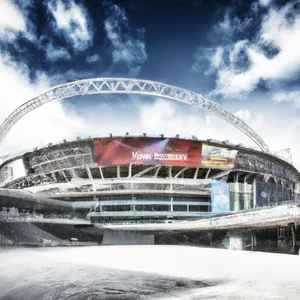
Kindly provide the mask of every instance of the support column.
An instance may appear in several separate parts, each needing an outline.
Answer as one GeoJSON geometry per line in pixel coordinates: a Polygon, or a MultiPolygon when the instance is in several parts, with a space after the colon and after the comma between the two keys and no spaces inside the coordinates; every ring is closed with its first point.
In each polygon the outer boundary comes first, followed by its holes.
{"type": "Polygon", "coordinates": [[[197,179],[199,171],[199,167],[197,168],[196,168],[194,176],[194,179],[197,179]]]}
{"type": "Polygon", "coordinates": [[[207,173],[206,174],[205,179],[208,179],[209,177],[209,176],[211,169],[208,169],[207,173]]]}
{"type": "Polygon", "coordinates": [[[293,183],[293,187],[292,192],[293,193],[292,196],[292,200],[296,205],[297,201],[297,184],[295,183],[293,183]]]}
{"type": "Polygon", "coordinates": [[[78,174],[76,172],[75,168],[71,168],[73,169],[69,169],[69,171],[71,174],[72,178],[78,178],[78,174]]]}
{"type": "Polygon", "coordinates": [[[172,177],[172,166],[170,166],[168,171],[169,175],[170,180],[172,177]]]}
{"type": "Polygon", "coordinates": [[[291,235],[292,239],[292,247],[295,247],[296,245],[296,241],[295,226],[296,228],[295,223],[291,223],[290,226],[291,235]]]}
{"type": "Polygon", "coordinates": [[[243,250],[243,237],[242,232],[241,230],[233,229],[234,230],[229,230],[229,249],[232,250],[243,250]]]}
{"type": "Polygon", "coordinates": [[[239,195],[239,182],[235,182],[234,185],[234,197],[233,202],[234,200],[233,205],[234,205],[233,209],[234,211],[238,211],[240,210],[239,195]]]}
{"type": "Polygon", "coordinates": [[[89,179],[91,182],[93,190],[93,192],[96,192],[96,187],[91,173],[90,168],[86,166],[86,169],[89,179]]]}
{"type": "Polygon", "coordinates": [[[252,189],[253,197],[253,208],[256,208],[256,180],[254,177],[252,189]]]}
{"type": "Polygon", "coordinates": [[[132,164],[130,164],[129,167],[128,173],[128,177],[131,178],[132,176],[132,164]]]}
{"type": "Polygon", "coordinates": [[[99,169],[102,180],[104,179],[103,172],[102,173],[102,168],[103,167],[99,166],[99,169]]]}
{"type": "Polygon", "coordinates": [[[245,176],[243,188],[244,198],[244,210],[246,210],[250,209],[249,201],[250,199],[249,200],[249,195],[248,190],[249,192],[249,187],[247,183],[247,179],[248,175],[246,176],[245,176]]]}
{"type": "Polygon", "coordinates": [[[120,178],[121,177],[120,173],[121,175],[120,169],[120,165],[117,165],[117,178],[120,178]]]}
{"type": "Polygon", "coordinates": [[[250,233],[251,237],[251,250],[253,251],[255,246],[257,245],[257,240],[256,235],[253,231],[250,233]]]}

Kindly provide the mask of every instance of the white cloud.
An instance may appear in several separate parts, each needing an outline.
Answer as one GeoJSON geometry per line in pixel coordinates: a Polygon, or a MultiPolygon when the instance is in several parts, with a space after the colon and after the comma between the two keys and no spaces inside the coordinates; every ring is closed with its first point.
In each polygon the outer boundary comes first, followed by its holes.
{"type": "Polygon", "coordinates": [[[219,47],[217,48],[215,53],[211,59],[211,63],[212,67],[217,68],[219,68],[221,66],[222,62],[223,62],[222,57],[224,51],[222,47],[219,47]]]}
{"type": "MultiPolygon", "coordinates": [[[[98,107],[87,114],[84,113],[84,119],[77,116],[70,108],[63,107],[62,102],[55,102],[49,103],[31,112],[15,124],[0,147],[0,156],[9,153],[31,148],[52,142],[56,142],[65,138],[69,140],[74,139],[80,133],[84,136],[91,134],[95,136],[106,136],[111,132],[115,135],[123,135],[127,132],[138,135],[145,131],[149,135],[156,135],[163,132],[167,136],[174,136],[179,133],[181,137],[191,137],[192,133],[200,139],[206,139],[211,138],[221,140],[226,139],[236,144],[241,143],[255,146],[251,140],[237,129],[223,120],[212,114],[207,114],[192,106],[164,99],[157,99],[148,105],[138,97],[133,101],[125,101],[119,105],[118,110],[109,102],[100,100],[98,107]],[[101,122],[99,123],[99,112],[101,112],[101,122]]],[[[0,83],[3,95],[0,113],[0,123],[10,113],[21,104],[49,88],[49,79],[45,74],[41,75],[35,84],[30,83],[27,69],[25,65],[7,64],[1,60],[0,67],[0,83]],[[14,88],[18,81],[18,89],[14,88]]],[[[296,148],[298,142],[295,138],[299,131],[299,122],[281,119],[286,126],[269,124],[270,119],[264,117],[262,112],[244,108],[236,111],[236,115],[245,121],[269,143],[272,149],[280,149],[289,147],[296,148]],[[275,130],[277,139],[270,139],[275,130]]],[[[300,156],[296,152],[294,157],[299,167],[300,156]]],[[[234,111],[233,107],[228,109],[234,111]]]]}
{"type": "MultiPolygon", "coordinates": [[[[234,143],[242,143],[255,146],[251,140],[237,129],[230,124],[223,120],[213,114],[208,114],[195,107],[163,99],[157,99],[153,104],[145,104],[139,105],[139,122],[135,124],[138,127],[149,133],[163,133],[167,136],[174,136],[178,133],[183,137],[191,137],[191,135],[195,135],[200,139],[216,139],[221,141],[226,139],[234,143]]],[[[252,125],[255,130],[259,129],[262,123],[263,115],[251,112],[246,110],[237,112],[238,116],[244,115],[245,117],[250,119],[250,125],[252,125]]]]}
{"type": "MultiPolygon", "coordinates": [[[[239,39],[234,42],[231,41],[222,47],[229,57],[229,62],[221,61],[222,57],[217,61],[219,67],[215,68],[217,77],[214,93],[232,97],[240,97],[241,93],[249,93],[256,89],[261,80],[268,83],[273,82],[284,82],[288,80],[292,80],[300,74],[300,45],[299,41],[300,23],[300,15],[296,13],[291,2],[280,8],[270,7],[267,14],[256,17],[261,19],[260,30],[253,35],[250,40],[246,39],[239,39]]],[[[216,27],[226,32],[233,32],[237,30],[237,18],[225,13],[224,20],[216,27]]],[[[210,65],[209,70],[214,66],[214,62],[211,57],[209,60],[210,65]]],[[[221,46],[216,46],[215,50],[217,54],[221,46]]],[[[261,4],[267,5],[267,0],[261,4]]],[[[246,19],[248,25],[250,19],[246,19]]],[[[242,25],[245,22],[241,21],[242,25]]]]}
{"type": "Polygon", "coordinates": [[[80,51],[86,50],[93,42],[93,32],[90,25],[90,20],[88,15],[86,11],[82,6],[78,5],[71,0],[68,3],[68,5],[64,3],[60,0],[52,1],[48,2],[48,8],[53,17],[55,21],[53,25],[58,33],[62,33],[71,44],[75,50],[80,51]]]}
{"type": "Polygon", "coordinates": [[[91,63],[93,63],[100,60],[101,59],[99,55],[97,54],[95,54],[86,58],[86,62],[91,63]]]}
{"type": "Polygon", "coordinates": [[[217,87],[214,93],[229,96],[237,97],[241,96],[241,93],[249,92],[255,89],[258,82],[258,78],[251,72],[246,72],[240,73],[236,71],[229,68],[225,68],[219,71],[217,83],[217,87]]]}
{"type": "MultiPolygon", "coordinates": [[[[1,154],[11,153],[40,145],[42,139],[45,143],[71,136],[74,137],[78,131],[85,127],[85,123],[77,117],[71,111],[66,112],[63,107],[61,102],[52,102],[37,109],[27,115],[18,121],[1,144],[0,149],[1,154]]],[[[0,123],[2,123],[7,116],[20,105],[36,96],[49,88],[49,79],[46,75],[41,73],[35,83],[31,83],[27,66],[23,64],[16,64],[6,55],[6,60],[0,59],[0,84],[2,96],[0,102],[1,109],[0,112],[0,123]]]]}
{"type": "Polygon", "coordinates": [[[205,60],[209,61],[209,66],[205,72],[206,76],[215,72],[220,68],[223,63],[223,58],[224,48],[220,46],[215,48],[210,48],[200,47],[197,51],[197,52],[194,56],[196,60],[191,69],[197,72],[201,72],[203,69],[203,60],[205,60]]]}
{"type": "Polygon", "coordinates": [[[288,102],[293,103],[297,106],[300,107],[300,91],[298,90],[294,91],[292,91],[288,92],[284,91],[276,93],[273,96],[273,100],[276,102],[281,103],[288,102]]]}
{"type": "MultiPolygon", "coordinates": [[[[84,127],[83,122],[71,113],[66,113],[60,102],[55,102],[46,105],[38,109],[27,115],[18,122],[15,125],[1,144],[0,151],[3,154],[11,153],[39,145],[42,139],[47,142],[71,135],[80,128],[84,127]]],[[[0,124],[5,120],[7,116],[19,106],[30,99],[49,88],[49,79],[44,73],[40,73],[34,83],[30,79],[28,66],[23,63],[16,63],[7,52],[5,55],[0,57],[0,85],[1,91],[0,108],[0,124]]],[[[23,32],[27,37],[26,19],[20,10],[11,3],[5,0],[0,3],[0,38],[2,42],[8,42],[8,39],[14,39],[13,32],[23,32]]],[[[50,49],[53,51],[58,49],[50,49]]]]}
{"type": "Polygon", "coordinates": [[[263,6],[267,6],[271,4],[272,0],[259,0],[259,4],[263,6]]]}
{"type": "Polygon", "coordinates": [[[132,76],[136,75],[139,73],[141,65],[147,60],[147,56],[145,48],[144,35],[144,29],[134,29],[129,26],[128,20],[124,11],[116,5],[111,6],[111,15],[105,20],[104,24],[107,36],[112,46],[112,58],[114,63],[122,63],[127,65],[132,76]]]}
{"type": "Polygon", "coordinates": [[[61,47],[54,47],[51,43],[46,46],[46,56],[47,60],[54,61],[56,61],[62,59],[71,59],[71,57],[69,53],[65,48],[61,47]]]}
{"type": "Polygon", "coordinates": [[[245,122],[247,123],[250,119],[251,115],[251,112],[247,109],[241,109],[234,114],[245,122]]]}
{"type": "Polygon", "coordinates": [[[241,109],[234,113],[234,114],[252,127],[254,128],[258,128],[262,129],[263,124],[265,120],[263,114],[255,112],[255,113],[251,111],[248,109],[241,109]]]}
{"type": "Polygon", "coordinates": [[[26,29],[26,22],[24,17],[19,9],[14,5],[12,1],[6,0],[2,0],[0,6],[0,38],[3,40],[12,40],[16,37],[16,33],[19,32],[24,32],[26,29]]]}
{"type": "Polygon", "coordinates": [[[248,40],[241,40],[235,43],[233,48],[229,53],[229,59],[231,63],[235,63],[238,62],[239,58],[239,53],[240,55],[241,51],[247,49],[248,40]]]}
{"type": "MultiPolygon", "coordinates": [[[[221,140],[225,139],[237,143],[251,144],[250,139],[226,122],[213,115],[202,115],[197,108],[166,100],[158,99],[151,104],[146,104],[142,101],[137,104],[131,106],[127,104],[117,110],[111,105],[102,104],[88,116],[79,117],[68,107],[63,106],[61,102],[53,102],[45,105],[35,110],[16,123],[0,147],[0,155],[57,141],[64,138],[74,139],[79,132],[86,136],[91,133],[101,137],[111,132],[115,134],[124,134],[129,131],[131,135],[144,133],[151,134],[163,133],[168,136],[175,136],[178,132],[181,136],[190,137],[192,133],[202,139],[213,138],[221,140]],[[101,112],[101,125],[99,121],[99,112],[101,112]]],[[[273,69],[263,69],[271,67],[266,63],[274,58],[268,58],[262,51],[259,44],[255,44],[250,40],[239,40],[231,45],[229,59],[232,64],[239,63],[241,52],[245,52],[251,63],[248,69],[243,72],[236,66],[231,68],[223,62],[224,52],[229,50],[223,46],[218,46],[211,53],[211,65],[217,69],[223,82],[223,88],[227,83],[235,94],[237,90],[248,91],[255,89],[257,78],[262,78],[262,73],[267,78],[274,78],[273,69]]],[[[51,80],[45,73],[41,73],[34,83],[30,80],[28,67],[24,64],[17,64],[8,56],[0,58],[0,84],[2,95],[0,102],[0,123],[4,120],[9,114],[21,104],[49,88],[51,80]]],[[[112,14],[105,22],[105,29],[112,46],[114,62],[126,64],[133,72],[137,72],[142,63],[146,61],[147,57],[144,43],[143,30],[135,30],[130,27],[124,11],[115,6],[112,14]]],[[[295,120],[282,120],[273,126],[266,115],[248,108],[246,103],[245,107],[230,109],[257,131],[273,149],[277,149],[290,147],[297,150],[298,144],[297,138],[300,126],[295,120]],[[274,136],[275,130],[277,139],[271,141],[270,136],[274,136]]],[[[292,29],[295,23],[281,25],[273,20],[279,30],[279,36],[271,32],[272,28],[268,24],[269,13],[264,21],[267,29],[261,32],[269,33],[265,38],[261,37],[259,43],[271,41],[277,45],[284,37],[280,35],[285,28],[292,29]]],[[[274,94],[274,99],[278,102],[288,98],[290,102],[296,102],[297,92],[293,94],[274,94]]],[[[63,49],[53,48],[57,53],[57,57],[67,56],[63,49]]],[[[96,61],[101,58],[96,54],[86,58],[91,61],[96,61]]],[[[63,6],[62,2],[58,0],[67,14],[72,7],[63,6]]],[[[75,70],[69,70],[74,76],[79,74],[75,70]]],[[[65,74],[56,74],[61,77],[62,81],[65,74]]],[[[296,158],[299,163],[300,153],[296,158]]],[[[281,63],[281,68],[287,65],[281,63]]],[[[91,74],[82,74],[87,77],[91,74]]],[[[277,113],[281,113],[280,108],[277,113]]]]}
{"type": "MultiPolygon", "coordinates": [[[[107,127],[97,121],[99,116],[90,120],[84,116],[80,117],[68,107],[61,102],[55,101],[38,108],[26,115],[13,126],[4,140],[0,145],[0,154],[13,153],[38,146],[45,145],[51,142],[57,142],[64,138],[69,139],[73,139],[80,133],[84,136],[89,135],[92,130],[98,135],[106,135],[111,131],[114,124],[110,123],[111,119],[107,121],[107,127]]],[[[51,82],[60,76],[65,78],[66,74],[56,74],[50,77],[45,73],[41,72],[33,82],[32,80],[29,69],[25,63],[15,62],[13,58],[8,54],[0,57],[0,84],[2,96],[0,100],[0,125],[9,114],[22,104],[48,89],[51,82]]],[[[81,19],[77,20],[83,35],[77,33],[78,26],[70,29],[69,26],[73,22],[72,18],[80,13],[72,3],[67,9],[59,0],[56,7],[51,1],[52,8],[57,17],[57,25],[65,34],[69,34],[70,41],[78,48],[79,44],[82,48],[89,40],[85,35],[84,23],[81,19]],[[60,19],[66,11],[65,21],[60,19]],[[70,33],[68,29],[76,30],[70,33]]],[[[54,47],[51,42],[39,48],[45,50],[45,54],[49,60],[65,59],[69,59],[69,53],[64,48],[58,47],[54,47]]],[[[136,128],[131,119],[125,118],[126,126],[116,128],[116,130],[136,128]]],[[[100,56],[96,54],[87,58],[90,62],[99,60],[100,56]]],[[[70,70],[67,75],[78,76],[78,71],[70,70]]],[[[26,19],[23,14],[19,12],[20,21],[26,19]]],[[[25,30],[25,36],[29,28],[24,27],[19,29],[25,30]]],[[[130,66],[135,67],[133,58],[130,62],[130,66]]],[[[82,74],[80,76],[88,77],[92,74],[82,74]]],[[[134,42],[136,41],[134,37],[130,35],[130,39],[134,42]]],[[[113,115],[116,115],[115,110],[113,110],[113,115]]]]}
{"type": "Polygon", "coordinates": [[[253,19],[251,18],[246,18],[242,20],[236,16],[233,16],[233,14],[232,10],[226,10],[223,20],[215,25],[214,28],[216,32],[216,33],[223,34],[222,39],[229,39],[233,36],[245,30],[250,26],[253,19]]]}

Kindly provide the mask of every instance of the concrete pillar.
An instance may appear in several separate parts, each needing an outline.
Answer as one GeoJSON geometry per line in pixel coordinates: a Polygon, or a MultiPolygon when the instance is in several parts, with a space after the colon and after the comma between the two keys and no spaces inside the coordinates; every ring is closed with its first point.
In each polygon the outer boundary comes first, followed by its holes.
{"type": "Polygon", "coordinates": [[[252,189],[253,197],[253,208],[256,208],[256,180],[254,177],[252,189]]]}
{"type": "Polygon", "coordinates": [[[229,230],[229,249],[232,250],[243,250],[243,237],[242,232],[241,230],[233,229],[234,230],[229,230]]]}
{"type": "Polygon", "coordinates": [[[199,170],[199,166],[198,168],[196,168],[194,176],[194,179],[197,179],[199,170]]]}
{"type": "Polygon", "coordinates": [[[248,185],[246,181],[246,176],[245,178],[244,185],[243,185],[244,201],[244,210],[246,210],[250,208],[249,202],[248,191],[248,185]]]}
{"type": "Polygon", "coordinates": [[[234,211],[238,211],[240,210],[239,195],[239,184],[240,183],[236,182],[234,184],[234,205],[233,209],[234,211]]]}
{"type": "Polygon", "coordinates": [[[128,177],[131,178],[132,176],[132,164],[130,164],[129,167],[128,173],[128,177]]]}
{"type": "Polygon", "coordinates": [[[69,171],[71,174],[72,178],[78,178],[78,176],[76,172],[75,168],[71,168],[73,169],[69,169],[69,171]]]}
{"type": "Polygon", "coordinates": [[[291,222],[290,227],[292,242],[292,247],[295,247],[296,245],[296,240],[295,227],[296,227],[294,223],[292,223],[291,222]]]}
{"type": "Polygon", "coordinates": [[[94,192],[96,192],[96,187],[94,182],[93,177],[92,175],[89,167],[86,167],[86,169],[87,173],[92,185],[93,191],[94,192]]]}
{"type": "Polygon", "coordinates": [[[121,177],[120,166],[121,165],[117,165],[117,178],[120,178],[121,177]]]}
{"type": "Polygon", "coordinates": [[[297,200],[298,186],[297,188],[298,183],[293,183],[293,188],[292,193],[293,191],[292,198],[292,199],[294,203],[297,203],[298,198],[297,200]]]}
{"type": "Polygon", "coordinates": [[[205,179],[208,179],[211,169],[208,169],[207,173],[206,174],[205,179]]]}
{"type": "Polygon", "coordinates": [[[102,167],[100,165],[99,168],[100,174],[102,179],[104,179],[103,172],[102,171],[102,167]]]}
{"type": "Polygon", "coordinates": [[[257,245],[257,241],[256,234],[253,232],[249,233],[251,234],[251,250],[253,251],[255,246],[257,245]]]}

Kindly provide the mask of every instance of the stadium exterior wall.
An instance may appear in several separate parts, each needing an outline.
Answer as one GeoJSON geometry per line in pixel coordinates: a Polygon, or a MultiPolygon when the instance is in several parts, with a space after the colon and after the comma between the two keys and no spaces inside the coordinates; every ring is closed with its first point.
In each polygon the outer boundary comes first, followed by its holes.
{"type": "Polygon", "coordinates": [[[88,211],[94,205],[93,209],[89,214],[94,221],[103,222],[116,222],[128,220],[135,220],[139,222],[155,220],[182,219],[201,217],[255,208],[257,206],[269,206],[295,200],[300,174],[291,164],[270,154],[248,148],[212,140],[203,141],[161,137],[121,136],[79,140],[53,145],[5,160],[0,167],[0,187],[11,189],[23,189],[40,196],[72,202],[88,211]]]}

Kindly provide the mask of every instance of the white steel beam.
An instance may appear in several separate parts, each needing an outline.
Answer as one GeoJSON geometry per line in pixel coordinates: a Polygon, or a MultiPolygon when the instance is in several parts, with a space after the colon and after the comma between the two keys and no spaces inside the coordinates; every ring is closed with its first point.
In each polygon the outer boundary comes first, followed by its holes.
{"type": "Polygon", "coordinates": [[[269,148],[260,136],[242,120],[235,115],[221,107],[220,105],[209,100],[197,93],[188,90],[158,82],[129,78],[96,78],[94,79],[85,79],[62,84],[54,87],[25,103],[20,106],[9,115],[0,127],[0,144],[9,131],[19,119],[36,108],[49,102],[81,95],[104,94],[138,94],[162,97],[192,105],[214,114],[228,122],[240,130],[256,143],[262,151],[269,153],[269,148]]]}
{"type": "Polygon", "coordinates": [[[174,178],[178,178],[182,173],[190,168],[191,167],[186,167],[182,169],[174,176],[174,178]]]}
{"type": "Polygon", "coordinates": [[[156,166],[151,166],[147,168],[146,169],[141,171],[133,176],[134,177],[139,177],[156,168],[158,167],[156,166]]]}

